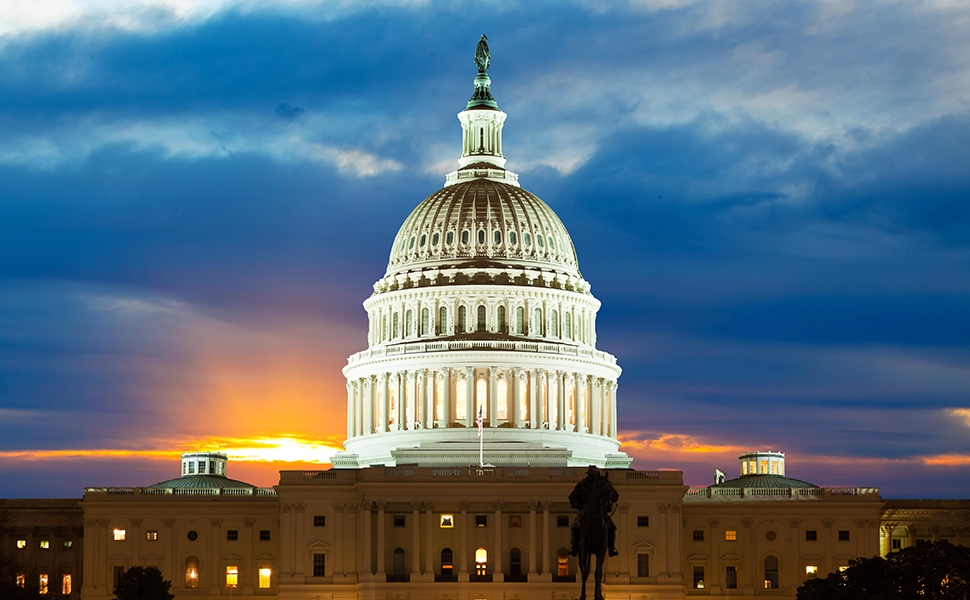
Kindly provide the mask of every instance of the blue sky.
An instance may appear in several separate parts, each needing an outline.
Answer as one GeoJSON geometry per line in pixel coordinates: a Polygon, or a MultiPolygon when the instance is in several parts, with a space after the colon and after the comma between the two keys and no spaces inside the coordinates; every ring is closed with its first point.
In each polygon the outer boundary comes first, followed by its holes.
{"type": "MultiPolygon", "coordinates": [[[[345,394],[340,367],[367,343],[363,301],[384,269],[393,236],[414,205],[439,188],[459,153],[458,113],[472,92],[474,46],[483,31],[491,43],[493,93],[507,114],[504,149],[523,186],[552,205],[573,237],[584,275],[603,304],[598,323],[600,348],[615,354],[624,370],[620,383],[621,434],[640,469],[683,468],[688,485],[708,484],[715,466],[734,474],[740,449],[787,451],[790,475],[822,485],[878,486],[886,497],[967,497],[970,492],[970,83],[970,8],[958,2],[692,2],[284,2],[83,2],[49,0],[0,11],[0,497],[80,496],[85,485],[146,485],[174,476],[180,449],[274,447],[284,437],[318,458],[343,439],[345,394]]],[[[235,475],[269,486],[282,463],[237,462],[235,475]]]]}

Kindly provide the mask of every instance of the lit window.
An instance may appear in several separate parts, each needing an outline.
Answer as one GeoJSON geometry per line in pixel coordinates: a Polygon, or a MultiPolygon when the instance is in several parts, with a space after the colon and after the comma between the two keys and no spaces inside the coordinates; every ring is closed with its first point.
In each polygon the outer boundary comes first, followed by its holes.
{"type": "Polygon", "coordinates": [[[850,531],[848,530],[839,530],[838,533],[838,540],[841,541],[850,541],[850,531]]]}
{"type": "Polygon", "coordinates": [[[476,385],[476,416],[480,413],[483,419],[488,419],[487,384],[484,378],[483,379],[479,379],[476,385]]]}
{"type": "Polygon", "coordinates": [[[725,533],[725,540],[728,541],[736,541],[737,539],[737,531],[735,530],[726,530],[725,533]]]}
{"type": "Polygon", "coordinates": [[[157,541],[158,539],[158,531],[156,530],[150,530],[146,531],[146,540],[149,541],[157,541]]]}
{"type": "Polygon", "coordinates": [[[484,548],[478,548],[475,553],[476,575],[483,576],[487,574],[487,550],[484,548]]]}
{"type": "Polygon", "coordinates": [[[259,588],[266,589],[270,588],[270,584],[271,576],[272,572],[270,568],[264,568],[259,569],[258,573],[259,577],[259,588]]]}
{"type": "Polygon", "coordinates": [[[637,527],[649,527],[649,515],[637,515],[637,527]]]}
{"type": "Polygon", "coordinates": [[[325,577],[326,556],[324,553],[313,553],[313,577],[325,577]]]}
{"type": "Polygon", "coordinates": [[[778,559],[774,556],[768,556],[764,561],[764,580],[766,589],[777,589],[779,585],[778,559]]]}
{"type": "Polygon", "coordinates": [[[23,549],[26,547],[27,541],[24,539],[18,539],[16,543],[16,547],[19,549],[23,549]]]}
{"type": "Polygon", "coordinates": [[[189,589],[197,589],[199,585],[199,570],[198,559],[193,556],[189,556],[185,562],[185,587],[189,589]]]}
{"type": "Polygon", "coordinates": [[[704,566],[693,566],[693,589],[705,589],[704,578],[704,566]]]}
{"type": "Polygon", "coordinates": [[[45,539],[46,540],[40,540],[39,545],[40,549],[49,549],[50,545],[50,541],[45,539]]]}
{"type": "Polygon", "coordinates": [[[741,465],[741,472],[742,476],[747,475],[747,462],[742,462],[741,465]]]}
{"type": "Polygon", "coordinates": [[[839,566],[838,569],[840,573],[845,571],[850,567],[847,565],[841,565],[843,566],[839,566]]]}
{"type": "Polygon", "coordinates": [[[39,576],[39,593],[45,596],[48,592],[48,583],[49,579],[48,574],[42,572],[39,576]]]}
{"type": "Polygon", "coordinates": [[[466,405],[467,385],[464,380],[459,380],[456,385],[456,419],[461,421],[465,420],[467,416],[466,411],[466,405]]]}
{"type": "Polygon", "coordinates": [[[760,467],[759,473],[760,473],[764,474],[768,472],[767,469],[767,461],[760,461],[759,467],[760,467]]]}
{"type": "Polygon", "coordinates": [[[818,569],[817,565],[809,565],[805,567],[806,575],[812,578],[816,577],[818,569]]]}
{"type": "Polygon", "coordinates": [[[773,461],[770,464],[771,474],[777,474],[777,467],[778,463],[773,461]]]}
{"type": "Polygon", "coordinates": [[[231,565],[226,567],[226,588],[238,588],[238,566],[231,565]]]}
{"type": "Polygon", "coordinates": [[[66,549],[70,549],[73,545],[73,541],[71,540],[65,540],[63,543],[63,547],[66,549]]]}
{"type": "Polygon", "coordinates": [[[557,553],[557,577],[568,577],[569,573],[569,558],[568,551],[564,548],[560,548],[557,553]]]}
{"type": "Polygon", "coordinates": [[[18,574],[16,577],[16,585],[21,588],[25,588],[26,584],[26,576],[23,574],[18,574]]]}
{"type": "Polygon", "coordinates": [[[449,515],[442,514],[440,517],[440,528],[454,528],[454,520],[453,515],[449,515]]]}
{"type": "Polygon", "coordinates": [[[497,418],[500,420],[507,420],[508,394],[508,386],[505,380],[503,379],[497,382],[497,418]]]}
{"type": "Polygon", "coordinates": [[[116,541],[121,541],[125,540],[126,536],[126,529],[113,529],[113,539],[116,541]]]}
{"type": "Polygon", "coordinates": [[[692,533],[692,541],[704,541],[704,531],[702,530],[693,530],[692,533]]]}
{"type": "Polygon", "coordinates": [[[62,578],[61,595],[68,595],[72,593],[72,578],[70,574],[65,574],[62,578]]]}
{"type": "Polygon", "coordinates": [[[519,410],[519,419],[524,420],[529,419],[528,404],[527,384],[524,379],[520,379],[519,384],[520,401],[519,410]]]}

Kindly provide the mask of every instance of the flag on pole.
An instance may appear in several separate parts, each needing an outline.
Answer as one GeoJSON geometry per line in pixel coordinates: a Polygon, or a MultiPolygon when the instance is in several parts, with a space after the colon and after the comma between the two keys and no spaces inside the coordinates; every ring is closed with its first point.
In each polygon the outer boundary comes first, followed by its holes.
{"type": "Polygon", "coordinates": [[[483,437],[483,408],[481,405],[479,408],[478,415],[476,419],[476,423],[478,428],[478,437],[481,438],[483,437]]]}

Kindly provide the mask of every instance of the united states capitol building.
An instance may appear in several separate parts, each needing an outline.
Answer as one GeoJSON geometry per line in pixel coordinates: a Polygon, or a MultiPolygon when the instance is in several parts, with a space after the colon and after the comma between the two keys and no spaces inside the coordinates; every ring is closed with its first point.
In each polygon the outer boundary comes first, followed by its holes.
{"type": "Polygon", "coordinates": [[[473,96],[460,113],[461,147],[457,170],[446,175],[444,187],[417,204],[391,242],[387,269],[363,304],[368,314],[367,348],[349,358],[347,366],[347,440],[328,471],[281,471],[279,485],[263,489],[229,478],[231,468],[224,453],[183,454],[179,476],[146,488],[87,488],[82,500],[9,501],[15,522],[0,542],[33,564],[48,594],[55,597],[110,600],[118,577],[133,565],[156,566],[180,599],[251,596],[292,600],[561,600],[578,596],[578,566],[568,552],[573,515],[566,497],[591,464],[604,469],[621,497],[614,516],[619,554],[606,563],[605,594],[609,600],[764,597],[792,598],[804,580],[844,568],[852,559],[886,553],[931,539],[970,540],[970,501],[884,501],[876,488],[823,488],[788,476],[783,452],[753,451],[740,455],[736,478],[718,476],[709,487],[686,487],[681,471],[634,470],[617,437],[620,367],[615,357],[597,347],[596,318],[600,304],[582,273],[569,232],[549,205],[524,189],[506,164],[502,139],[506,116],[491,93],[487,61],[480,54],[473,96]]]}

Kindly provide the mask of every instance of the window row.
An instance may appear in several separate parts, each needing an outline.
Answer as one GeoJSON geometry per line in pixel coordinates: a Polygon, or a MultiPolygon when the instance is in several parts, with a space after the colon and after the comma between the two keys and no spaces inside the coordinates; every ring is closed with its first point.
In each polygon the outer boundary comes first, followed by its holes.
{"type": "MultiPolygon", "coordinates": [[[[509,550],[507,563],[503,569],[506,581],[525,581],[527,567],[525,563],[523,549],[515,547],[509,550]]],[[[484,547],[479,547],[473,551],[474,569],[470,576],[471,581],[490,581],[495,568],[494,563],[489,563],[489,551],[484,547]]],[[[435,575],[436,581],[457,581],[457,570],[455,564],[455,551],[447,546],[441,550],[438,556],[439,560],[435,575]]],[[[390,571],[387,575],[388,581],[393,582],[409,581],[408,557],[407,550],[399,547],[393,550],[390,571]]],[[[555,555],[556,562],[554,575],[554,580],[563,580],[574,576],[577,569],[576,565],[571,565],[570,557],[567,549],[563,547],[558,549],[555,555]]],[[[317,574],[316,565],[316,555],[314,555],[314,576],[323,576],[317,574]]]]}
{"type": "MultiPolygon", "coordinates": [[[[51,541],[48,539],[38,540],[38,548],[46,550],[51,548],[51,541]]],[[[16,549],[26,549],[27,545],[27,539],[21,538],[16,540],[16,549]]],[[[63,540],[62,543],[63,548],[68,549],[73,548],[73,540],[63,540]]]]}
{"type": "MultiPolygon", "coordinates": [[[[695,542],[703,542],[705,538],[705,530],[701,529],[695,529],[691,531],[691,539],[695,542]]],[[[724,530],[724,541],[738,541],[737,530],[724,530]]],[[[818,534],[817,530],[805,530],[805,541],[813,542],[818,540],[818,534]]],[[[838,530],[837,537],[838,541],[851,541],[850,530],[838,530]]],[[[774,541],[777,537],[776,531],[770,530],[765,532],[765,538],[769,541],[774,541]]]]}
{"type": "Polygon", "coordinates": [[[560,338],[566,340],[592,344],[593,334],[593,317],[581,311],[568,310],[561,313],[558,309],[545,310],[538,306],[527,313],[525,307],[517,305],[510,319],[505,306],[501,305],[495,308],[491,316],[494,320],[494,326],[489,323],[489,309],[484,305],[477,305],[474,322],[469,319],[469,310],[464,304],[455,308],[456,318],[449,327],[449,308],[445,306],[438,307],[436,316],[429,307],[420,308],[420,319],[414,309],[405,309],[401,317],[401,311],[383,312],[371,321],[372,331],[372,343],[385,342],[402,339],[469,333],[483,333],[492,332],[528,336],[560,338]]]}
{"type": "MultiPolygon", "coordinates": [[[[492,246],[503,246],[503,240],[507,239],[507,247],[513,247],[518,246],[521,239],[521,245],[520,249],[524,251],[532,248],[535,242],[535,249],[541,251],[547,248],[550,252],[554,252],[558,249],[564,251],[568,250],[568,245],[564,243],[559,235],[537,234],[528,231],[520,233],[515,230],[508,230],[507,234],[501,229],[492,229],[490,236],[488,230],[479,227],[476,231],[474,240],[478,246],[486,246],[490,237],[492,246]]],[[[409,253],[424,251],[429,248],[435,250],[444,239],[444,246],[454,246],[456,238],[460,239],[460,245],[469,246],[472,242],[472,229],[461,229],[460,234],[455,230],[450,230],[442,236],[439,232],[416,234],[401,239],[398,244],[398,252],[402,254],[405,250],[409,253]]]]}
{"type": "MultiPolygon", "coordinates": [[[[114,528],[112,533],[114,541],[124,541],[127,537],[127,529],[114,528]]],[[[145,531],[145,540],[151,542],[159,541],[159,531],[156,529],[149,529],[145,531]]],[[[226,541],[239,541],[239,529],[226,529],[226,541]]],[[[258,535],[259,541],[271,541],[271,530],[259,530],[258,535]]],[[[186,536],[189,541],[196,541],[199,536],[197,530],[191,530],[187,532],[186,536]]],[[[71,547],[71,542],[65,541],[65,548],[71,547]]],[[[324,526],[322,525],[317,525],[315,520],[314,526],[324,526]]]]}
{"type": "MultiPolygon", "coordinates": [[[[197,556],[188,556],[184,564],[184,589],[200,589],[200,562],[197,556]]],[[[255,571],[257,587],[261,589],[267,589],[271,587],[272,581],[272,568],[268,566],[258,566],[255,571]]],[[[225,588],[237,588],[239,584],[240,569],[239,565],[226,565],[225,570],[225,588]]],[[[126,571],[126,567],[116,564],[113,568],[113,587],[116,588],[126,571]]]]}
{"type": "Polygon", "coordinates": [[[182,476],[195,474],[204,475],[208,474],[221,475],[225,475],[225,463],[221,461],[193,460],[185,460],[182,466],[182,476]]]}
{"type": "MultiPolygon", "coordinates": [[[[762,561],[760,571],[763,577],[758,587],[762,585],[766,589],[779,589],[779,562],[777,556],[769,555],[762,561]]],[[[708,565],[700,565],[694,564],[691,571],[692,579],[692,589],[704,589],[708,585],[705,581],[708,569],[708,565]]],[[[723,589],[738,589],[738,576],[740,565],[726,565],[723,572],[724,576],[723,589]]],[[[817,577],[819,572],[819,565],[805,565],[805,579],[811,579],[817,577]]],[[[839,571],[843,571],[848,568],[845,564],[838,567],[839,571]]],[[[638,568],[638,576],[649,576],[640,574],[638,568]]]]}
{"type": "MultiPolygon", "coordinates": [[[[38,593],[42,595],[47,595],[52,593],[51,586],[51,578],[49,574],[41,572],[38,576],[38,593]]],[[[60,578],[60,595],[71,595],[73,588],[73,580],[71,574],[62,574],[60,578]]],[[[22,589],[26,589],[27,583],[26,574],[16,574],[16,585],[22,589]]]]}

